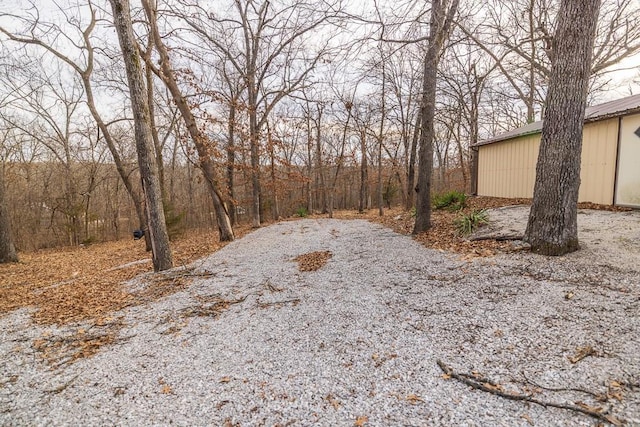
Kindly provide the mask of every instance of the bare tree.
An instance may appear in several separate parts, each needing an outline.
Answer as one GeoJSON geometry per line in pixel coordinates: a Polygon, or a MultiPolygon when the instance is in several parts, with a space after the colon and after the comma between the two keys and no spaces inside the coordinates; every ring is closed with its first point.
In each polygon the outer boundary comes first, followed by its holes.
{"type": "MultiPolygon", "coordinates": [[[[0,263],[17,262],[19,259],[15,247],[11,227],[11,221],[9,215],[5,193],[5,182],[4,175],[5,163],[3,158],[0,167],[0,263]]],[[[0,147],[4,147],[10,133],[8,129],[2,129],[0,136],[0,147]]],[[[0,108],[3,108],[2,101],[0,99],[0,108]]]]}
{"type": "Polygon", "coordinates": [[[173,263],[162,203],[162,193],[159,184],[157,166],[155,161],[153,140],[151,132],[149,106],[148,108],[144,71],[142,67],[142,60],[137,48],[130,12],[129,0],[110,0],[112,8],[115,26],[122,52],[128,79],[135,126],[136,145],[143,191],[145,197],[147,214],[150,236],[152,244],[152,256],[154,271],[160,271],[172,268],[173,263]]]}
{"type": "Polygon", "coordinates": [[[313,49],[306,45],[309,35],[339,13],[340,1],[322,2],[285,2],[234,0],[233,5],[235,16],[222,16],[203,10],[202,6],[196,5],[191,14],[183,13],[178,14],[200,37],[214,49],[223,52],[236,71],[245,81],[247,97],[247,111],[249,118],[249,131],[252,195],[252,220],[254,228],[260,225],[261,198],[260,173],[261,131],[274,107],[284,98],[299,88],[321,59],[328,55],[327,42],[322,42],[319,48],[313,49]]]}
{"type": "Polygon", "coordinates": [[[436,91],[438,65],[442,49],[450,31],[453,19],[457,11],[459,0],[433,0],[431,7],[431,15],[429,31],[429,40],[427,52],[424,59],[421,113],[421,129],[419,145],[419,157],[418,178],[416,188],[417,197],[416,204],[416,218],[412,234],[418,234],[428,230],[431,225],[431,176],[433,169],[433,150],[436,91]]]}
{"type": "Polygon", "coordinates": [[[561,255],[578,250],[577,217],[577,205],[580,182],[580,164],[582,144],[582,133],[591,66],[591,60],[600,0],[562,0],[553,45],[553,62],[537,167],[533,202],[524,239],[530,243],[533,252],[548,255],[561,255]]]}
{"type": "Polygon", "coordinates": [[[0,263],[15,262],[19,260],[14,246],[10,220],[6,204],[5,195],[4,172],[4,164],[0,171],[0,263]]]}
{"type": "MultiPolygon", "coordinates": [[[[507,2],[496,0],[492,0],[485,9],[486,15],[484,21],[474,26],[470,21],[458,24],[459,28],[494,60],[509,89],[498,89],[510,98],[516,98],[524,104],[526,122],[532,122],[540,118],[544,113],[546,91],[551,73],[555,23],[558,10],[559,0],[515,0],[507,2]]],[[[625,59],[640,51],[640,4],[634,0],[612,0],[603,3],[596,32],[592,62],[592,92],[605,89],[606,84],[594,84],[597,80],[606,83],[606,75],[612,71],[625,59]]]]}
{"type": "MultiPolygon", "coordinates": [[[[221,241],[234,241],[234,235],[227,209],[224,204],[222,195],[220,191],[215,166],[206,136],[200,130],[186,99],[178,85],[167,50],[161,37],[157,25],[157,20],[155,8],[148,0],[143,0],[142,3],[147,16],[151,33],[155,48],[159,54],[160,58],[161,69],[156,71],[169,90],[182,116],[188,131],[196,147],[198,154],[201,168],[205,177],[211,193],[221,241]]],[[[146,66],[153,67],[150,59],[146,66]]]]}
{"type": "MultiPolygon", "coordinates": [[[[90,0],[87,4],[89,11],[89,22],[82,28],[78,19],[66,19],[69,23],[74,25],[81,38],[81,42],[74,41],[71,45],[77,46],[81,52],[80,59],[74,60],[71,55],[66,54],[52,44],[39,37],[34,33],[38,25],[43,23],[39,21],[30,22],[25,20],[30,29],[28,34],[21,35],[15,34],[0,26],[0,32],[4,33],[10,40],[27,45],[32,45],[41,47],[69,66],[81,79],[84,89],[87,105],[108,147],[119,175],[126,189],[134,204],[140,229],[147,230],[147,222],[143,199],[131,181],[130,174],[117,147],[117,143],[107,123],[98,110],[94,92],[94,85],[92,79],[95,66],[95,48],[93,43],[92,36],[98,22],[95,8],[90,0]]],[[[60,28],[47,24],[43,30],[45,34],[53,30],[60,35],[64,35],[64,31],[60,28]]],[[[146,249],[151,251],[151,241],[147,232],[145,236],[146,249]]]]}

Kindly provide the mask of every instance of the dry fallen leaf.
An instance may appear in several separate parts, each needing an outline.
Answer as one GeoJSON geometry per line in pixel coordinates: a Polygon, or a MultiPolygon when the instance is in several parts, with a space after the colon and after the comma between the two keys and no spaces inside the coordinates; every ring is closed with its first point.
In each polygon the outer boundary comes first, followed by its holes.
{"type": "Polygon", "coordinates": [[[453,377],[449,374],[445,373],[444,372],[441,376],[443,379],[448,380],[452,378],[453,377]]]}
{"type": "Polygon", "coordinates": [[[357,418],[354,424],[354,426],[359,427],[363,427],[368,421],[368,417],[365,415],[357,417],[357,418]]]}
{"type": "Polygon", "coordinates": [[[601,407],[595,406],[591,406],[583,402],[579,401],[578,400],[575,404],[585,410],[596,413],[601,413],[604,409],[601,407]]]}
{"type": "Polygon", "coordinates": [[[328,394],[325,398],[334,408],[335,409],[339,409],[341,405],[340,401],[337,400],[332,394],[328,394]]]}
{"type": "Polygon", "coordinates": [[[625,423],[621,420],[612,415],[605,415],[605,419],[610,423],[617,427],[625,425],[623,424],[625,423]]]}
{"type": "Polygon", "coordinates": [[[526,420],[528,424],[533,426],[534,424],[534,423],[531,417],[527,414],[524,414],[520,417],[526,420]]]}
{"type": "Polygon", "coordinates": [[[223,377],[222,377],[219,382],[222,383],[227,383],[231,381],[231,378],[227,376],[223,377]]]}
{"type": "Polygon", "coordinates": [[[494,384],[487,382],[482,383],[482,385],[487,389],[493,391],[498,391],[502,392],[504,391],[503,387],[499,384],[494,384]]]}
{"type": "Polygon", "coordinates": [[[624,396],[624,393],[622,384],[616,381],[611,381],[609,385],[608,390],[606,394],[606,397],[615,399],[621,402],[624,396]]]}
{"type": "Polygon", "coordinates": [[[418,403],[419,402],[424,402],[424,400],[418,396],[414,394],[411,394],[406,397],[406,399],[407,401],[414,405],[418,403]]]}
{"type": "Polygon", "coordinates": [[[589,356],[597,354],[594,348],[590,346],[584,346],[582,347],[578,347],[576,350],[576,354],[573,356],[568,357],[568,360],[573,364],[574,364],[589,356]]]}

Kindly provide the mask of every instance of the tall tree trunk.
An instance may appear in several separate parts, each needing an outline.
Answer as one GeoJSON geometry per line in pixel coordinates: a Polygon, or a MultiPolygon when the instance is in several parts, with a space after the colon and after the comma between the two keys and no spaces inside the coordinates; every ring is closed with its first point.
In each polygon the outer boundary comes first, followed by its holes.
{"type": "Polygon", "coordinates": [[[343,130],[341,141],[341,146],[339,154],[337,160],[336,164],[335,173],[332,179],[330,184],[328,209],[329,213],[329,218],[333,218],[333,212],[335,196],[336,187],[337,181],[343,165],[344,159],[344,155],[346,144],[347,134],[348,128],[352,115],[352,109],[353,105],[350,101],[346,101],[345,106],[348,114],[347,119],[344,125],[343,130]]]}
{"type": "Polygon", "coordinates": [[[470,192],[471,195],[478,195],[478,147],[471,146],[471,154],[470,165],[471,163],[470,172],[471,177],[470,192]]]}
{"type": "Polygon", "coordinates": [[[363,128],[360,133],[361,157],[360,178],[359,202],[358,209],[359,213],[363,213],[367,209],[368,189],[368,163],[366,141],[366,130],[363,128]]]}
{"type": "Polygon", "coordinates": [[[379,130],[378,141],[378,180],[377,184],[378,212],[379,216],[383,216],[383,205],[384,203],[383,198],[382,165],[383,138],[384,130],[384,120],[386,112],[385,109],[386,106],[385,101],[386,72],[383,60],[382,77],[381,100],[381,113],[379,130]]]}
{"type": "Polygon", "coordinates": [[[310,119],[309,115],[306,117],[307,133],[307,157],[308,165],[306,185],[307,197],[307,212],[312,215],[314,206],[313,203],[312,187],[313,173],[313,159],[312,152],[313,140],[311,132],[310,119]]]}
{"type": "Polygon", "coordinates": [[[276,172],[275,159],[275,142],[272,138],[271,130],[267,124],[267,129],[268,135],[267,135],[269,155],[270,159],[270,174],[272,190],[273,194],[272,209],[273,220],[277,222],[280,218],[279,206],[278,193],[276,172]]]}
{"type": "MultiPolygon", "coordinates": [[[[147,100],[149,107],[150,126],[154,145],[156,162],[158,170],[158,177],[163,201],[167,201],[165,185],[164,160],[162,150],[162,145],[157,130],[155,120],[154,89],[153,82],[153,75],[150,67],[145,67],[145,79],[147,87],[147,100]]],[[[149,51],[146,55],[150,55],[149,51]]]]}
{"type": "Polygon", "coordinates": [[[227,152],[227,163],[226,167],[228,191],[229,195],[229,214],[231,225],[235,225],[237,222],[235,192],[234,188],[235,184],[234,173],[235,175],[235,126],[237,103],[237,98],[233,97],[230,102],[229,106],[227,152]]]}
{"type": "Polygon", "coordinates": [[[470,129],[469,143],[470,155],[469,163],[470,163],[469,171],[470,177],[470,186],[469,190],[471,195],[477,195],[478,161],[478,149],[475,145],[478,143],[479,127],[479,102],[483,85],[484,77],[475,88],[472,94],[472,101],[470,109],[469,125],[470,129]]]}
{"type": "Polygon", "coordinates": [[[322,156],[322,134],[321,130],[322,122],[322,109],[318,107],[318,116],[316,126],[316,170],[317,175],[316,192],[319,192],[320,204],[322,207],[321,213],[328,213],[328,201],[326,183],[325,174],[322,156]]]}
{"type": "Polygon", "coordinates": [[[453,18],[457,10],[459,0],[452,0],[447,10],[448,0],[433,0],[431,7],[429,46],[425,57],[423,69],[423,88],[421,108],[421,129],[419,149],[419,156],[418,179],[416,187],[417,198],[416,203],[416,217],[413,234],[418,234],[428,230],[431,226],[431,177],[433,169],[433,155],[434,123],[436,94],[437,72],[441,50],[445,40],[448,36],[453,18]]]}
{"type": "Polygon", "coordinates": [[[5,197],[4,176],[4,165],[0,165],[0,263],[17,262],[18,258],[17,253],[14,246],[10,220],[5,197]]]}
{"type": "Polygon", "coordinates": [[[156,272],[172,268],[173,263],[162,203],[162,199],[155,160],[153,143],[150,126],[150,116],[148,108],[146,89],[144,82],[144,75],[139,54],[136,47],[136,39],[133,31],[128,0],[110,0],[114,18],[114,23],[122,51],[128,80],[135,127],[135,139],[143,191],[145,198],[149,230],[152,247],[152,255],[153,265],[156,272]]]}
{"type": "Polygon", "coordinates": [[[260,171],[260,161],[259,132],[255,115],[250,113],[250,151],[251,173],[252,197],[252,226],[255,228],[260,226],[262,220],[261,215],[261,194],[260,171]]]}
{"type": "MultiPolygon", "coordinates": [[[[234,235],[229,216],[223,201],[223,197],[218,188],[218,183],[215,171],[215,165],[210,152],[207,138],[199,129],[190,108],[177,83],[166,48],[163,43],[158,30],[155,9],[149,4],[149,0],[143,0],[142,3],[149,20],[151,35],[154,39],[155,46],[161,58],[161,69],[159,74],[172,96],[181,114],[198,153],[200,165],[211,193],[215,213],[221,241],[234,241],[234,235]]],[[[151,67],[151,60],[146,64],[151,67]]]]}
{"type": "Polygon", "coordinates": [[[582,144],[582,135],[594,40],[600,4],[600,0],[563,0],[560,5],[557,28],[553,44],[553,61],[546,104],[540,149],[536,170],[533,202],[524,239],[531,244],[531,251],[545,255],[561,255],[578,250],[577,217],[577,206],[580,181],[580,168],[582,144]]]}
{"type": "Polygon", "coordinates": [[[415,193],[414,183],[415,181],[415,171],[417,148],[420,135],[422,114],[417,114],[413,132],[408,164],[406,192],[407,194],[405,209],[409,211],[414,207],[415,193]]]}

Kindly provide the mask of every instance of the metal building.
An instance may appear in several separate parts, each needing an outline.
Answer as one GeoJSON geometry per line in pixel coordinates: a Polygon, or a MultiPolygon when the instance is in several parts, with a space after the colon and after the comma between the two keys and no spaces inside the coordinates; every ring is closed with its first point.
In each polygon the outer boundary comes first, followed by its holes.
{"type": "MultiPolygon", "coordinates": [[[[640,94],[586,108],[581,165],[581,183],[578,201],[609,205],[627,206],[640,208],[640,94]]],[[[541,137],[542,120],[480,142],[473,148],[477,150],[477,195],[516,198],[532,198],[536,165],[541,137]]]]}

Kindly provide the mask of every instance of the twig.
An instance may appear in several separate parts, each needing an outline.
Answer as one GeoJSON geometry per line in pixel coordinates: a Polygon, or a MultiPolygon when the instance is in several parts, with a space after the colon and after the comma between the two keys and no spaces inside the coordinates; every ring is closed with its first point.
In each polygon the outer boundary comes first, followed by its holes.
{"type": "Polygon", "coordinates": [[[601,399],[602,395],[588,390],[577,388],[559,388],[547,387],[537,383],[527,377],[523,370],[521,373],[527,383],[534,386],[544,390],[556,392],[571,391],[587,394],[599,400],[601,399]]]}
{"type": "Polygon", "coordinates": [[[264,283],[263,281],[263,284],[269,291],[274,292],[279,292],[283,291],[283,288],[278,288],[271,284],[270,279],[266,279],[264,283]]]}
{"type": "Polygon", "coordinates": [[[552,407],[569,410],[581,413],[611,424],[618,426],[624,423],[612,415],[607,415],[606,411],[600,410],[593,410],[583,407],[575,405],[543,401],[535,398],[530,395],[526,395],[517,393],[510,393],[502,391],[491,383],[481,380],[471,379],[475,377],[465,374],[455,373],[453,369],[438,359],[437,364],[446,375],[459,381],[475,389],[487,392],[510,400],[519,401],[525,401],[547,407],[552,407]]]}
{"type": "Polygon", "coordinates": [[[482,241],[486,240],[505,241],[512,241],[523,240],[524,237],[523,234],[498,235],[498,234],[489,234],[487,235],[471,236],[468,241],[482,241]]]}
{"type": "Polygon", "coordinates": [[[263,308],[265,308],[271,306],[281,306],[290,303],[294,304],[294,305],[300,302],[300,298],[294,298],[294,299],[279,301],[261,303],[263,302],[258,302],[258,307],[263,308]]]}
{"type": "Polygon", "coordinates": [[[75,376],[65,383],[53,389],[48,390],[44,390],[44,392],[53,394],[57,394],[65,390],[71,383],[77,379],[79,375],[75,375],[75,376]]]}

